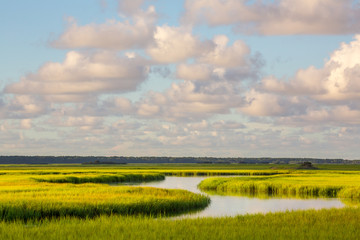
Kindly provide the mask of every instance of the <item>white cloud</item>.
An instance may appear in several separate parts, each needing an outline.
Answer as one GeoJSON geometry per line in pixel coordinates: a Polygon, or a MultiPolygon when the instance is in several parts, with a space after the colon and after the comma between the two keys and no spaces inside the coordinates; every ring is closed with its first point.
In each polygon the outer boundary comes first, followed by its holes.
{"type": "Polygon", "coordinates": [[[215,122],[212,124],[212,128],[213,128],[217,130],[233,130],[245,128],[245,125],[239,122],[233,121],[227,121],[222,120],[215,122]]]}
{"type": "Polygon", "coordinates": [[[116,54],[107,52],[102,52],[94,54],[86,54],[73,51],[67,53],[64,63],[58,63],[50,62],[45,64],[34,74],[30,74],[22,78],[19,82],[8,85],[5,89],[5,93],[36,95],[41,95],[47,98],[51,101],[74,101],[79,100],[102,93],[125,92],[132,91],[147,78],[148,70],[147,63],[144,59],[138,58],[119,58],[116,54]]]}
{"type": "Polygon", "coordinates": [[[347,106],[341,105],[343,106],[338,106],[331,110],[332,117],[333,119],[338,122],[348,124],[352,124],[359,125],[360,123],[360,110],[352,109],[351,109],[347,106]]]}
{"type": "Polygon", "coordinates": [[[104,120],[100,117],[88,116],[81,116],[77,117],[73,116],[55,116],[48,120],[48,121],[52,126],[63,127],[76,127],[82,130],[87,130],[99,128],[102,124],[104,120]]]}
{"type": "Polygon", "coordinates": [[[256,78],[258,72],[259,72],[263,64],[258,64],[259,60],[261,60],[261,56],[257,55],[253,56],[249,47],[241,40],[237,40],[231,45],[228,44],[229,40],[227,36],[219,35],[212,40],[213,47],[206,50],[207,51],[202,51],[202,54],[195,58],[193,63],[181,64],[177,65],[177,77],[186,80],[198,80],[202,81],[207,80],[214,80],[221,79],[242,81],[247,80],[250,78],[256,78]]]}
{"type": "Polygon", "coordinates": [[[253,116],[269,116],[280,115],[284,112],[284,108],[281,106],[280,101],[278,96],[276,95],[265,93],[261,93],[254,90],[250,90],[252,91],[247,92],[245,96],[245,99],[246,103],[242,108],[241,106],[240,111],[248,115],[253,116]]]}
{"type": "Polygon", "coordinates": [[[123,113],[128,113],[132,112],[133,108],[132,102],[129,99],[121,97],[117,97],[113,99],[114,103],[114,107],[119,111],[123,113]]]}
{"type": "Polygon", "coordinates": [[[213,73],[213,71],[209,65],[205,64],[179,64],[177,67],[177,71],[176,73],[178,78],[186,80],[199,80],[201,81],[210,79],[213,73]]]}
{"type": "Polygon", "coordinates": [[[339,49],[333,52],[329,60],[325,64],[323,68],[319,69],[312,66],[306,69],[298,71],[295,77],[288,82],[280,81],[274,78],[265,78],[262,82],[262,89],[271,92],[292,95],[302,95],[307,96],[319,101],[334,103],[340,103],[346,101],[354,101],[358,102],[360,99],[360,46],[360,35],[356,35],[354,41],[350,42],[349,44],[343,43],[339,49]]]}
{"type": "Polygon", "coordinates": [[[26,129],[31,129],[32,127],[32,119],[22,119],[20,124],[21,128],[26,129]]]}
{"type": "MultiPolygon", "coordinates": [[[[7,85],[0,95],[0,154],[43,154],[62,155],[66,154],[99,155],[109,154],[140,155],[258,156],[262,155],[303,156],[354,156],[358,154],[360,107],[360,36],[356,36],[354,41],[342,44],[320,68],[312,66],[300,70],[288,81],[281,81],[273,77],[265,77],[258,85],[263,63],[261,54],[254,54],[244,42],[231,36],[217,35],[212,39],[207,40],[208,35],[219,30],[227,32],[227,28],[213,28],[204,35],[198,35],[196,31],[204,32],[204,28],[192,24],[228,25],[241,32],[269,35],[284,34],[344,34],[360,30],[358,5],[351,5],[356,1],[344,0],[277,0],[273,1],[223,0],[186,0],[184,20],[191,24],[157,26],[157,21],[173,23],[173,19],[159,18],[153,6],[143,9],[148,0],[120,0],[118,10],[120,15],[103,23],[80,24],[69,18],[69,25],[52,44],[59,48],[71,48],[63,62],[49,62],[42,65],[39,70],[7,85]],[[138,88],[146,79],[151,80],[142,88],[138,88]],[[163,91],[158,90],[173,83],[163,91]]],[[[106,1],[97,1],[102,3],[106,7],[106,1]]]]}
{"type": "Polygon", "coordinates": [[[282,35],[305,34],[346,34],[359,32],[360,12],[359,3],[355,0],[290,0],[268,1],[222,0],[187,0],[185,4],[185,13],[183,17],[185,22],[192,23],[190,22],[205,23],[211,25],[234,25],[238,31],[249,33],[258,33],[266,35],[282,35]]]}
{"type": "Polygon", "coordinates": [[[243,41],[239,40],[235,41],[232,46],[227,46],[229,41],[228,37],[224,35],[217,35],[213,40],[215,47],[212,51],[204,54],[199,60],[199,62],[211,64],[220,67],[232,68],[242,66],[247,64],[247,58],[250,53],[250,49],[243,41]]]}
{"type": "Polygon", "coordinates": [[[312,126],[343,126],[341,127],[348,126],[356,126],[360,124],[360,109],[352,109],[348,106],[344,105],[338,105],[340,106],[328,107],[318,107],[318,109],[309,108],[304,114],[287,116],[279,119],[278,123],[284,125],[291,125],[311,127],[312,126]]]}
{"type": "Polygon", "coordinates": [[[184,29],[165,27],[163,35],[166,43],[157,49],[162,57],[164,57],[163,62],[173,62],[192,58],[192,62],[182,63],[178,64],[176,70],[176,76],[185,81],[180,83],[173,83],[169,89],[162,93],[151,92],[138,103],[138,114],[150,118],[162,118],[170,121],[183,120],[192,120],[206,118],[218,114],[225,114],[230,112],[234,108],[242,106],[243,102],[242,87],[257,77],[257,72],[261,70],[262,65],[257,63],[259,56],[252,56],[250,49],[245,43],[239,40],[230,45],[228,37],[221,35],[215,36],[213,40],[209,42],[209,48],[194,47],[200,43],[197,39],[190,35],[179,33],[184,29]],[[183,39],[185,38],[190,42],[188,45],[183,39]],[[188,49],[181,47],[182,44],[186,45],[188,49]]]}
{"type": "Polygon", "coordinates": [[[170,88],[163,93],[151,92],[143,99],[138,104],[138,114],[149,117],[165,119],[169,121],[174,121],[184,119],[191,120],[202,118],[206,118],[215,114],[220,114],[229,113],[232,107],[240,105],[241,100],[241,96],[236,93],[236,88],[231,84],[225,81],[221,82],[215,82],[207,83],[203,85],[195,83],[191,81],[186,81],[178,84],[173,83],[170,88]]]}
{"type": "Polygon", "coordinates": [[[160,109],[161,108],[157,105],[145,103],[142,103],[138,108],[138,109],[137,113],[141,116],[154,116],[158,114],[160,109]]]}
{"type": "Polygon", "coordinates": [[[42,101],[39,97],[28,95],[24,95],[20,94],[12,97],[7,98],[7,101],[1,109],[0,107],[0,117],[4,119],[23,119],[36,117],[48,113],[50,110],[50,105],[42,101]]]}
{"type": "Polygon", "coordinates": [[[166,25],[164,26],[158,26],[154,34],[154,44],[147,49],[148,54],[156,61],[160,63],[172,63],[182,61],[194,57],[198,56],[208,49],[212,47],[212,44],[209,42],[202,42],[196,37],[192,35],[190,28],[184,27],[171,27],[166,25]]]}
{"type": "Polygon", "coordinates": [[[139,10],[132,17],[132,21],[126,20],[122,22],[115,20],[109,20],[105,23],[101,24],[96,24],[94,23],[82,26],[79,26],[74,20],[70,19],[69,25],[63,34],[56,40],[52,41],[52,45],[59,48],[101,48],[106,49],[121,50],[137,48],[144,48],[152,41],[154,29],[155,29],[156,13],[154,7],[149,7],[149,9],[145,12],[139,10]]]}
{"type": "Polygon", "coordinates": [[[204,120],[200,121],[202,122],[189,123],[186,125],[188,130],[197,131],[208,130],[209,125],[208,121],[204,120]]]}

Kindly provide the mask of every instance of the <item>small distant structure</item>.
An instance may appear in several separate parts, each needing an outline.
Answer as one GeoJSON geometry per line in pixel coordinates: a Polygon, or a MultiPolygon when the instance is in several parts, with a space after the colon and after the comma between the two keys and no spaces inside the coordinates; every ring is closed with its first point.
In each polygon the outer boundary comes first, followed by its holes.
{"type": "Polygon", "coordinates": [[[305,162],[304,162],[296,169],[319,169],[315,167],[314,167],[311,162],[307,161],[305,162]]]}
{"type": "Polygon", "coordinates": [[[102,161],[96,160],[92,162],[91,161],[89,162],[82,163],[83,165],[92,164],[127,164],[124,162],[118,162],[120,163],[108,161],[102,161]]]}

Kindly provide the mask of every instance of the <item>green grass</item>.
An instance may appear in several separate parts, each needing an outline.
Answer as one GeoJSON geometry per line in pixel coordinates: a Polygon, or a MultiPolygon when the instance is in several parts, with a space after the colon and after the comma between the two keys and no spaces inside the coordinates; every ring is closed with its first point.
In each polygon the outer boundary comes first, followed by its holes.
{"type": "Polygon", "coordinates": [[[62,218],[54,220],[35,221],[25,224],[19,221],[11,222],[0,222],[0,239],[60,239],[86,239],[90,240],[107,239],[195,239],[199,240],[224,239],[230,240],[234,239],[261,240],[266,239],[286,240],[290,239],[305,240],[315,239],[320,240],[327,239],[352,240],[359,239],[360,233],[360,208],[345,208],[341,209],[313,210],[249,215],[234,217],[172,220],[168,219],[158,219],[139,217],[103,216],[98,218],[90,219],[62,218]]]}
{"type": "Polygon", "coordinates": [[[172,215],[194,210],[202,209],[208,205],[209,199],[202,195],[196,194],[183,190],[171,190],[151,188],[98,186],[93,184],[82,184],[84,185],[62,186],[42,186],[31,191],[24,189],[23,191],[3,192],[0,195],[0,220],[12,221],[17,219],[27,221],[31,219],[39,219],[69,216],[73,216],[83,218],[93,217],[101,215],[121,214],[122,215],[151,215],[155,216],[164,215],[172,215]]]}
{"type": "Polygon", "coordinates": [[[156,173],[151,173],[135,174],[128,173],[124,174],[90,174],[57,176],[52,176],[31,178],[38,182],[61,183],[73,183],[77,184],[82,183],[114,183],[119,182],[117,183],[132,182],[142,182],[157,181],[164,180],[165,178],[164,174],[156,173]]]}
{"type": "Polygon", "coordinates": [[[225,194],[243,194],[247,192],[292,196],[306,196],[341,197],[352,204],[360,198],[360,168],[355,165],[317,165],[318,170],[295,170],[295,165],[273,165],[233,164],[229,165],[177,164],[130,164],[122,165],[85,166],[81,165],[20,165],[12,165],[0,166],[0,239],[166,239],[317,239],[358,239],[360,235],[360,208],[356,207],[339,209],[313,210],[260,214],[221,218],[181,219],[176,220],[160,217],[201,209],[209,204],[209,199],[201,195],[179,190],[167,190],[141,187],[120,186],[114,187],[104,183],[154,180],[173,175],[178,176],[191,176],[242,175],[242,177],[220,178],[209,178],[202,183],[202,188],[225,194]]]}
{"type": "Polygon", "coordinates": [[[125,186],[111,186],[103,183],[145,181],[157,180],[164,179],[164,175],[160,173],[141,173],[129,172],[121,173],[108,169],[106,174],[102,171],[97,172],[84,170],[76,172],[68,169],[59,169],[55,172],[48,172],[42,169],[38,171],[4,171],[5,174],[0,175],[0,220],[12,221],[13,220],[21,220],[25,221],[36,219],[55,218],[69,216],[73,216],[83,218],[95,217],[101,215],[110,215],[114,214],[125,215],[138,215],[167,216],[201,209],[205,207],[209,204],[209,198],[203,195],[193,193],[183,190],[171,190],[152,188],[145,188],[125,186]]]}
{"type": "Polygon", "coordinates": [[[54,171],[54,169],[19,169],[3,170],[2,171],[0,167],[0,175],[54,175],[52,176],[61,175],[94,174],[98,175],[102,174],[155,174],[155,173],[169,176],[209,176],[232,175],[267,175],[284,174],[288,174],[292,172],[288,170],[274,170],[270,169],[260,170],[256,170],[235,169],[200,169],[196,168],[192,169],[179,169],[173,168],[167,169],[159,168],[153,169],[155,168],[143,169],[145,168],[137,169],[126,169],[98,168],[94,169],[88,168],[65,168],[54,171]]]}
{"type": "MultiPolygon", "coordinates": [[[[160,164],[156,163],[152,164],[147,164],[130,164],[92,165],[70,164],[48,164],[44,165],[30,164],[6,164],[0,165],[0,169],[14,171],[23,169],[24,170],[54,170],[55,172],[61,169],[81,170],[86,169],[90,171],[92,169],[97,171],[101,169],[106,170],[112,169],[115,170],[161,170],[265,170],[278,169],[293,170],[297,168],[300,164],[198,164],[176,163],[168,163],[160,164]]],[[[352,164],[313,164],[320,170],[350,171],[360,171],[360,165],[352,164]]]]}
{"type": "Polygon", "coordinates": [[[234,193],[251,195],[261,194],[290,196],[305,197],[309,196],[316,197],[337,197],[355,199],[360,200],[360,175],[358,172],[336,173],[328,173],[316,171],[317,172],[302,172],[284,175],[242,177],[222,178],[210,178],[206,179],[199,184],[199,188],[205,191],[210,191],[222,193],[234,193]]]}
{"type": "Polygon", "coordinates": [[[0,174],[22,174],[45,175],[49,174],[56,175],[92,173],[101,174],[99,173],[108,174],[137,173],[159,173],[171,176],[205,176],[228,175],[255,175],[278,174],[288,174],[296,172],[343,172],[360,171],[360,165],[345,165],[329,164],[315,165],[319,170],[295,170],[300,165],[296,164],[143,164],[95,165],[67,164],[48,164],[46,165],[0,165],[0,174]]]}

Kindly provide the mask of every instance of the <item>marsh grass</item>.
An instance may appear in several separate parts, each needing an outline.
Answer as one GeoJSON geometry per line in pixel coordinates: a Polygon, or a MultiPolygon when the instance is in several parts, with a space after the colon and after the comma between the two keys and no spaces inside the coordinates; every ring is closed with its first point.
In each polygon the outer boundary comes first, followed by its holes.
{"type": "Polygon", "coordinates": [[[216,192],[225,194],[228,193],[237,193],[240,195],[261,195],[284,196],[307,197],[331,197],[348,198],[358,200],[360,200],[360,176],[357,172],[353,173],[322,173],[316,172],[314,173],[300,173],[284,175],[264,176],[257,176],[237,178],[211,178],[203,180],[199,185],[199,188],[205,191],[216,192]]]}
{"type": "Polygon", "coordinates": [[[244,239],[251,240],[265,239],[270,240],[287,240],[291,239],[304,240],[315,239],[319,240],[332,239],[342,240],[347,239],[358,239],[360,235],[360,208],[344,208],[340,209],[313,210],[260,214],[232,217],[171,220],[159,218],[155,219],[147,217],[102,216],[90,219],[82,219],[65,217],[51,220],[47,219],[40,221],[32,221],[25,224],[21,221],[8,222],[0,221],[0,239],[47,239],[85,239],[89,240],[108,239],[189,239],[210,240],[215,239],[240,240],[244,239]]]}
{"type": "Polygon", "coordinates": [[[137,187],[123,186],[113,187],[103,183],[126,182],[132,182],[161,180],[165,178],[164,174],[147,172],[138,173],[133,171],[123,172],[114,171],[111,169],[97,172],[93,170],[89,171],[82,169],[75,171],[70,171],[67,169],[60,169],[56,171],[47,172],[42,169],[37,174],[33,171],[25,171],[26,173],[14,171],[0,175],[0,220],[4,220],[8,221],[19,220],[28,221],[34,219],[39,219],[56,218],[70,216],[82,218],[91,218],[102,215],[113,215],[111,214],[126,215],[168,216],[205,208],[209,203],[209,198],[203,195],[193,193],[183,190],[171,190],[143,187],[137,187]]]}
{"type": "Polygon", "coordinates": [[[140,174],[128,173],[123,174],[91,174],[93,175],[86,174],[55,176],[55,177],[51,175],[46,177],[36,178],[31,178],[38,182],[61,183],[72,183],[76,184],[83,183],[114,183],[119,182],[117,183],[128,182],[144,182],[164,180],[165,178],[164,174],[156,173],[146,173],[140,174]]]}
{"type": "Polygon", "coordinates": [[[284,169],[274,170],[269,168],[269,164],[265,170],[263,166],[252,165],[253,168],[246,169],[241,165],[217,165],[207,166],[192,164],[193,165],[183,164],[166,164],[162,165],[158,164],[142,164],[138,165],[134,164],[135,165],[111,166],[99,166],[93,167],[87,166],[83,167],[74,165],[68,166],[30,166],[0,166],[0,174],[7,175],[50,175],[54,176],[86,174],[135,174],[154,173],[163,174],[167,176],[203,176],[236,175],[243,175],[245,176],[260,175],[288,174],[295,170],[284,169]]]}
{"type": "Polygon", "coordinates": [[[121,214],[122,215],[139,215],[166,216],[206,207],[209,203],[209,199],[205,196],[199,194],[195,194],[184,190],[170,190],[153,188],[125,187],[98,186],[94,184],[70,185],[64,186],[62,183],[61,186],[44,186],[42,190],[35,191],[29,191],[5,192],[1,193],[0,206],[0,220],[12,221],[15,220],[22,220],[27,221],[31,219],[58,218],[58,217],[73,216],[83,218],[89,218],[101,215],[121,214]]]}
{"type": "MultiPolygon", "coordinates": [[[[269,165],[213,165],[209,166],[189,165],[134,165],[120,166],[80,166],[75,165],[63,166],[10,166],[0,167],[0,235],[0,239],[21,239],[25,236],[42,239],[54,238],[61,239],[60,231],[65,231],[64,239],[100,239],[115,239],[122,238],[137,239],[141,238],[152,239],[181,239],[198,234],[197,239],[217,239],[222,238],[239,239],[243,236],[249,237],[243,239],[271,239],[266,235],[275,233],[270,227],[273,221],[284,225],[291,236],[301,235],[304,239],[319,239],[314,227],[313,235],[308,235],[298,226],[293,231],[287,223],[292,218],[312,224],[311,220],[314,216],[320,221],[327,221],[332,214],[344,221],[348,220],[345,215],[350,210],[336,210],[324,213],[323,218],[314,211],[273,215],[258,215],[234,218],[179,220],[152,219],[144,216],[167,216],[205,208],[209,203],[208,197],[180,190],[170,190],[122,186],[113,188],[105,183],[157,180],[166,176],[197,176],[242,175],[242,178],[210,178],[201,183],[201,188],[227,194],[240,193],[282,195],[306,197],[312,196],[337,197],[346,197],[348,201],[355,202],[359,198],[360,176],[358,170],[347,167],[337,171],[334,167],[310,171],[286,169],[271,170],[269,165]],[[249,236],[261,228],[265,230],[253,236],[249,236]],[[9,235],[4,235],[5,228],[14,229],[9,231],[9,235]],[[120,215],[131,216],[137,217],[121,217],[120,215]],[[248,226],[249,231],[241,226],[248,226]],[[254,224],[251,228],[247,223],[254,224]],[[303,219],[298,215],[305,215],[303,219]]],[[[320,225],[317,221],[321,233],[329,224],[320,225]]],[[[349,232],[344,239],[351,239],[353,232],[349,232]]],[[[284,231],[280,237],[275,239],[286,239],[284,231]]],[[[350,223],[356,216],[351,213],[350,223]]],[[[352,231],[350,224],[344,228],[352,231]]],[[[354,210],[359,215],[360,210],[354,210]]],[[[331,228],[332,233],[338,233],[331,228]]],[[[302,228],[307,226],[301,223],[302,228]]],[[[343,236],[341,231],[338,236],[343,236]]]]}

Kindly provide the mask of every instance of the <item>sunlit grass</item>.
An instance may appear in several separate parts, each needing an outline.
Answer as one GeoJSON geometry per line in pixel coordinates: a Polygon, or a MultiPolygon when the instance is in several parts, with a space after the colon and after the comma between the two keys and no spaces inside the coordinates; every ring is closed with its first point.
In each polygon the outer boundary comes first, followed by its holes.
{"type": "Polygon", "coordinates": [[[113,214],[130,215],[151,215],[155,216],[164,215],[170,215],[206,207],[209,201],[207,197],[182,190],[170,190],[151,188],[98,186],[91,184],[82,184],[84,185],[60,186],[45,186],[41,189],[34,191],[28,191],[2,192],[0,202],[0,219],[7,220],[12,220],[19,219],[24,220],[49,218],[67,216],[74,216],[84,218],[89,217],[93,217],[104,214],[107,215],[113,214]]]}
{"type": "Polygon", "coordinates": [[[248,215],[228,218],[170,219],[160,217],[201,209],[208,205],[209,199],[204,196],[180,190],[169,190],[141,187],[119,186],[111,186],[105,183],[118,182],[147,181],[161,179],[165,176],[196,176],[241,175],[242,177],[209,178],[204,181],[208,187],[201,187],[223,194],[256,194],[263,193],[263,196],[275,195],[297,197],[319,196],[344,198],[352,206],[356,206],[360,195],[360,173],[357,167],[341,166],[319,166],[319,170],[296,170],[286,165],[271,170],[269,165],[199,165],[193,164],[159,165],[134,165],[116,166],[49,165],[43,166],[0,166],[0,239],[174,239],[357,239],[360,234],[360,209],[356,207],[338,209],[314,210],[248,215]]]}
{"type": "Polygon", "coordinates": [[[118,173],[114,174],[97,174],[91,173],[93,174],[69,175],[56,176],[50,175],[38,177],[31,178],[38,182],[61,183],[77,183],[75,184],[82,183],[112,183],[119,182],[117,183],[126,182],[143,182],[154,181],[165,180],[165,175],[158,173],[146,173],[140,174],[128,173],[122,174],[118,173]]]}
{"type": "Polygon", "coordinates": [[[241,177],[241,178],[234,177],[230,178],[212,178],[206,179],[199,184],[200,189],[207,191],[213,191],[221,193],[257,194],[281,195],[290,196],[296,196],[331,197],[336,197],[356,199],[360,200],[360,174],[357,172],[337,173],[321,172],[317,171],[315,172],[303,172],[284,175],[262,176],[241,177]]]}
{"type": "Polygon", "coordinates": [[[41,170],[39,174],[33,173],[11,172],[0,175],[0,219],[9,221],[18,219],[27,221],[33,219],[54,218],[68,216],[73,216],[83,218],[114,214],[127,215],[143,215],[160,216],[172,215],[199,209],[206,207],[209,203],[209,198],[200,194],[196,194],[183,190],[171,190],[152,188],[145,188],[125,186],[118,186],[116,187],[101,183],[151,181],[164,179],[164,175],[159,173],[121,173],[112,172],[107,174],[82,171],[77,173],[60,170],[55,174],[41,170]]]}
{"type": "Polygon", "coordinates": [[[102,216],[90,219],[66,218],[29,222],[25,224],[21,221],[9,222],[0,221],[0,239],[60,239],[85,239],[89,240],[112,239],[187,239],[211,240],[216,239],[239,240],[244,239],[249,240],[266,239],[287,240],[291,239],[308,240],[312,239],[321,240],[325,239],[354,240],[360,237],[360,208],[345,208],[340,209],[313,210],[260,214],[232,217],[189,219],[173,220],[158,218],[140,217],[102,216]]]}

